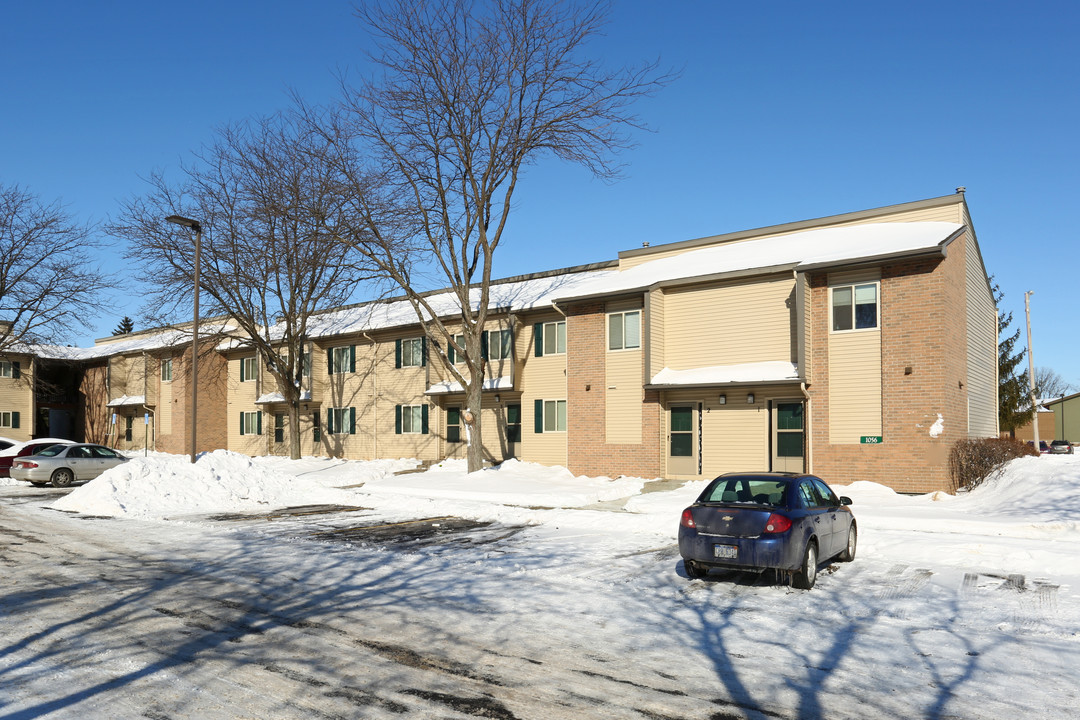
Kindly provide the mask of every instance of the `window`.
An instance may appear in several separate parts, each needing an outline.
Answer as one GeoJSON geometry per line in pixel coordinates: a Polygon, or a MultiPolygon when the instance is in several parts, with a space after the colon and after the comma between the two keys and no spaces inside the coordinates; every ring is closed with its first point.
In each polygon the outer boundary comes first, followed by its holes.
{"type": "Polygon", "coordinates": [[[511,357],[512,353],[512,330],[508,330],[489,331],[485,333],[485,340],[486,358],[493,360],[506,359],[511,357]]]}
{"type": "Polygon", "coordinates": [[[428,405],[398,405],[395,409],[395,434],[428,434],[428,405]]]}
{"type": "Polygon", "coordinates": [[[608,350],[618,350],[640,348],[640,311],[628,311],[630,312],[614,313],[608,315],[608,350]]]}
{"type": "Polygon", "coordinates": [[[240,412],[240,433],[242,436],[247,435],[262,435],[261,411],[253,412],[240,412]]]}
{"type": "Polygon", "coordinates": [[[276,413],[274,417],[274,443],[280,443],[284,442],[285,415],[282,413],[276,413]]]}
{"type": "Polygon", "coordinates": [[[7,428],[18,429],[20,426],[20,412],[0,412],[0,427],[7,428]]]}
{"type": "Polygon", "coordinates": [[[133,438],[133,426],[134,416],[125,416],[125,427],[124,440],[130,442],[133,438]]]}
{"type": "Polygon", "coordinates": [[[538,328],[536,342],[538,356],[545,355],[566,354],[566,321],[559,321],[540,324],[536,326],[538,328]]]}
{"type": "Polygon", "coordinates": [[[241,358],[240,363],[240,378],[241,382],[253,381],[256,380],[258,370],[257,361],[257,356],[241,358]]]}
{"type": "Polygon", "coordinates": [[[832,331],[840,331],[878,328],[878,287],[877,283],[833,287],[831,292],[832,312],[832,331]]]}
{"type": "Polygon", "coordinates": [[[0,363],[0,377],[7,378],[13,378],[13,371],[12,362],[3,359],[0,363]]]}
{"type": "Polygon", "coordinates": [[[162,382],[171,382],[173,379],[173,358],[163,358],[161,361],[161,372],[160,374],[162,382]]]}
{"type": "Polygon", "coordinates": [[[313,434],[313,441],[317,443],[321,442],[321,429],[320,412],[316,410],[312,412],[313,434]]]}
{"type": "Polygon", "coordinates": [[[776,457],[802,457],[804,440],[804,407],[802,403],[777,403],[776,408],[776,457]]]}
{"type": "Polygon", "coordinates": [[[536,399],[534,409],[534,432],[538,433],[555,432],[565,432],[567,423],[567,400],[546,400],[536,399]]]}
{"type": "Polygon", "coordinates": [[[464,361],[464,356],[465,340],[463,334],[457,334],[453,336],[454,343],[461,347],[463,352],[459,354],[452,343],[447,349],[447,358],[451,364],[458,364],[464,361]]]}
{"type": "Polygon", "coordinates": [[[423,338],[412,338],[396,341],[395,364],[396,368],[409,367],[421,367],[426,365],[426,344],[423,338]]]}
{"type": "Polygon", "coordinates": [[[355,345],[330,348],[328,352],[329,374],[341,374],[355,372],[355,345]]]}
{"type": "Polygon", "coordinates": [[[446,441],[449,443],[461,443],[461,415],[459,407],[448,407],[446,417],[446,441]]]}
{"type": "Polygon", "coordinates": [[[327,412],[327,433],[331,435],[340,434],[355,434],[355,407],[346,407],[342,408],[330,408],[327,412]]]}
{"type": "Polygon", "coordinates": [[[506,438],[508,442],[516,443],[521,441],[521,404],[509,404],[506,409],[507,434],[506,438]]]}
{"type": "MultiPolygon", "coordinates": [[[[302,377],[306,378],[311,376],[311,352],[305,352],[301,354],[301,369],[302,377]]],[[[285,369],[287,366],[288,356],[284,353],[279,354],[280,364],[280,368],[285,369]]]]}

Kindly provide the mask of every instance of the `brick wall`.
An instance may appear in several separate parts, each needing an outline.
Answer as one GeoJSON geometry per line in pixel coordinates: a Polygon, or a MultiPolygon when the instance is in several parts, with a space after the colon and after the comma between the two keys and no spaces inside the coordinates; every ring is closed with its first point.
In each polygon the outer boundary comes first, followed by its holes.
{"type": "Polygon", "coordinates": [[[925,492],[948,488],[947,456],[954,441],[967,436],[966,358],[965,242],[963,237],[950,245],[948,257],[901,262],[882,266],[880,309],[881,330],[883,441],[881,445],[829,444],[828,289],[824,272],[811,278],[813,376],[810,385],[814,472],[839,485],[862,479],[880,483],[902,492],[925,492]],[[929,434],[940,413],[945,429],[936,439],[929,434]]]}
{"type": "Polygon", "coordinates": [[[638,444],[608,444],[605,435],[605,376],[606,348],[605,307],[603,303],[576,306],[567,311],[567,396],[568,467],[573,473],[597,476],[633,475],[650,478],[660,476],[662,472],[660,433],[661,406],[658,392],[642,390],[642,442],[638,444]]]}

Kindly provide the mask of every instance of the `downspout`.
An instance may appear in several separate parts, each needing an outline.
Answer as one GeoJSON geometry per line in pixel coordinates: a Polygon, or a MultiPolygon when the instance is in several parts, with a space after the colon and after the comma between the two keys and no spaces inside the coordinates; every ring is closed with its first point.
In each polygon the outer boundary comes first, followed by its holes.
{"type": "MultiPolygon", "coordinates": [[[[378,459],[378,433],[377,420],[378,416],[377,409],[377,371],[378,363],[373,361],[372,366],[372,430],[372,459],[378,459]]],[[[377,357],[377,353],[375,341],[365,332],[361,335],[372,344],[373,350],[373,357],[377,357]]]]}
{"type": "Polygon", "coordinates": [[[803,298],[805,286],[807,279],[804,274],[802,283],[800,282],[798,270],[792,270],[796,288],[795,297],[797,348],[799,366],[798,370],[802,378],[800,382],[800,390],[805,400],[804,423],[804,440],[806,473],[813,472],[812,454],[813,448],[811,429],[811,397],[808,392],[805,379],[806,365],[805,361],[807,353],[806,345],[805,309],[803,305],[803,298]]]}
{"type": "MultiPolygon", "coordinates": [[[[143,391],[144,402],[141,406],[144,411],[144,457],[148,457],[148,434],[149,430],[148,419],[150,412],[149,406],[147,402],[149,386],[147,360],[148,356],[145,350],[142,354],[143,362],[143,391]]],[[[155,434],[155,451],[156,449],[156,432],[155,434]]]]}
{"type": "MultiPolygon", "coordinates": [[[[568,366],[570,354],[567,347],[567,351],[564,355],[564,362],[566,366],[564,369],[564,394],[567,399],[567,424],[568,428],[564,440],[564,456],[568,467],[570,463],[569,450],[569,417],[570,413],[569,400],[569,368],[568,366]]],[[[569,344],[569,331],[567,314],[562,310],[554,300],[551,301],[552,307],[561,315],[567,323],[567,344],[569,344]]]]}
{"type": "Polygon", "coordinates": [[[809,473],[813,472],[812,457],[812,446],[810,430],[810,420],[811,396],[809,395],[805,381],[800,381],[800,389],[805,399],[806,410],[804,413],[804,428],[805,436],[804,443],[806,450],[806,472],[809,473]]]}

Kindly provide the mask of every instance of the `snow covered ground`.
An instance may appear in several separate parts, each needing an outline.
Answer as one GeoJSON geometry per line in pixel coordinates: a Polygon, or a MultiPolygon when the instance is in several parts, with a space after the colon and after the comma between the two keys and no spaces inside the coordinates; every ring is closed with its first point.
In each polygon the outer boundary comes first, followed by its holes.
{"type": "MultiPolygon", "coordinates": [[[[767,576],[730,573],[692,581],[683,574],[675,543],[679,514],[705,483],[652,493],[645,478],[577,478],[565,470],[517,462],[470,475],[455,460],[422,472],[394,475],[416,461],[351,462],[318,458],[254,458],[221,451],[202,456],[195,465],[170,456],[139,457],[54,501],[51,509],[7,506],[0,487],[1,532],[46,521],[105,540],[118,535],[145,549],[148,565],[173,555],[216,566],[235,556],[243,569],[226,571],[232,584],[245,577],[278,601],[298,590],[281,579],[286,574],[320,590],[333,588],[333,621],[380,629],[393,608],[395,638],[452,657],[485,657],[485,672],[499,676],[483,694],[502,703],[498,712],[439,711],[445,717],[890,717],[975,718],[1075,716],[1080,696],[1080,455],[1024,458],[971,494],[909,497],[866,481],[834,489],[853,498],[861,539],[855,563],[830,565],[812,592],[795,591],[767,576]],[[439,549],[405,550],[328,539],[343,520],[222,524],[211,516],[318,504],[361,506],[351,524],[388,524],[419,518],[456,517],[520,528],[503,541],[439,549]],[[85,516],[120,518],[121,522],[78,523],[85,516]],[[517,670],[509,658],[527,658],[517,670]]],[[[57,717],[103,717],[85,696],[51,706],[40,699],[79,687],[104,687],[93,701],[134,690],[102,679],[118,674],[115,667],[69,669],[18,632],[32,610],[0,600],[0,626],[7,648],[0,651],[0,718],[40,716],[36,709],[56,707],[57,717]]],[[[324,656],[319,682],[377,683],[388,694],[394,682],[324,656]]],[[[203,678],[193,694],[222,692],[222,717],[259,716],[256,708],[203,678]]],[[[33,609],[33,623],[67,625],[63,604],[33,609]]],[[[85,646],[115,642],[107,628],[86,620],[85,646]]],[[[290,717],[296,699],[261,716],[290,717]]],[[[165,705],[150,716],[175,716],[177,705],[165,705]]],[[[185,659],[185,667],[208,661],[200,654],[185,659]]],[[[152,685],[164,669],[139,678],[152,685]]],[[[187,679],[171,667],[170,683],[187,679]]]]}

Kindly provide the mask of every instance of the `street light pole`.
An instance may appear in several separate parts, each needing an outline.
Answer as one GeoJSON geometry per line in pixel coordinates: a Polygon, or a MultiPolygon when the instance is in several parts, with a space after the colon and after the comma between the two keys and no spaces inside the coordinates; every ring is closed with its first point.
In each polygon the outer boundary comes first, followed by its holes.
{"type": "Polygon", "coordinates": [[[194,263],[194,315],[192,333],[191,356],[191,407],[190,456],[192,464],[196,462],[197,410],[197,372],[199,317],[200,259],[202,227],[198,221],[175,215],[165,218],[168,222],[195,230],[194,263]]]}
{"type": "Polygon", "coordinates": [[[1032,422],[1033,424],[1033,446],[1036,453],[1041,455],[1038,421],[1038,407],[1036,395],[1036,389],[1030,318],[1030,296],[1034,294],[1032,290],[1025,292],[1025,307],[1027,331],[1027,345],[1029,361],[1029,382],[1030,386],[1031,400],[1034,410],[1032,422]]]}

